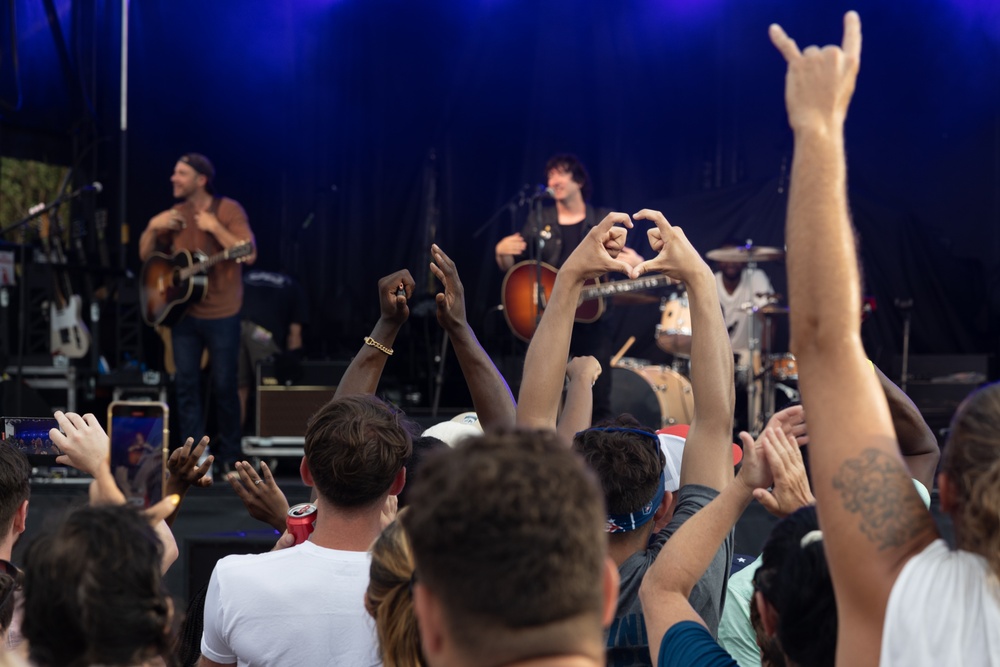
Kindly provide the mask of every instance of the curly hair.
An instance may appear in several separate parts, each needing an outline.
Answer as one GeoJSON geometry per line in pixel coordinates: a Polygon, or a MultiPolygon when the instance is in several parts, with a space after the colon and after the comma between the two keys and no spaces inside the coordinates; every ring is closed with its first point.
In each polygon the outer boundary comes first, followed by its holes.
{"type": "Polygon", "coordinates": [[[24,578],[24,613],[22,632],[29,643],[32,663],[40,666],[129,665],[158,656],[169,656],[171,607],[160,573],[162,547],[154,531],[137,511],[127,506],[82,507],[68,514],[54,532],[36,539],[27,550],[25,561],[30,564],[24,578]]]}
{"type": "Polygon", "coordinates": [[[958,498],[958,520],[963,528],[959,532],[959,547],[984,556],[995,576],[1000,577],[1000,383],[994,383],[979,389],[966,398],[953,418],[949,437],[945,447],[941,469],[954,484],[958,498]]]}
{"type": "Polygon", "coordinates": [[[335,506],[348,509],[364,507],[376,501],[388,491],[398,473],[412,454],[411,436],[400,411],[371,395],[358,395],[332,399],[312,416],[308,424],[304,444],[305,456],[318,493],[335,506]]]}
{"type": "Polygon", "coordinates": [[[407,537],[399,518],[408,511],[404,509],[391,524],[384,529],[371,548],[370,578],[365,598],[365,608],[375,620],[382,660],[385,667],[421,667],[425,665],[420,649],[420,640],[410,587],[414,569],[413,558],[407,537]]]}

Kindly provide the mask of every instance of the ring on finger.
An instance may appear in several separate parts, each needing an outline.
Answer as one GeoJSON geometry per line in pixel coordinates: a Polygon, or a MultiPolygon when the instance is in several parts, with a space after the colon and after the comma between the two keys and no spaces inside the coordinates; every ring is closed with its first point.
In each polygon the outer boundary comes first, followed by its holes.
{"type": "Polygon", "coordinates": [[[263,481],[262,479],[258,479],[254,481],[254,484],[257,485],[261,484],[263,481]]]}

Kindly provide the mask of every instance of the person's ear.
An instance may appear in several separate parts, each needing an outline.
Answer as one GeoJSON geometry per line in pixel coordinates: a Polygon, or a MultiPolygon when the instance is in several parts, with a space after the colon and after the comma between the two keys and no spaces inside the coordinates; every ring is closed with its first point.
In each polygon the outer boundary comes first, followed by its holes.
{"type": "Polygon", "coordinates": [[[13,518],[12,527],[13,534],[20,535],[26,530],[26,520],[28,509],[29,500],[25,499],[18,507],[13,518]]]}
{"type": "Polygon", "coordinates": [[[942,471],[938,473],[937,480],[940,505],[942,512],[949,514],[957,511],[960,500],[958,496],[958,487],[947,472],[942,471]]]}
{"type": "Polygon", "coordinates": [[[665,491],[664,496],[658,508],[655,510],[653,518],[654,524],[653,532],[656,533],[663,529],[673,517],[673,513],[674,493],[670,491],[665,491]]]}
{"type": "Polygon", "coordinates": [[[764,628],[765,634],[769,637],[773,637],[777,634],[778,628],[778,615],[775,609],[758,590],[754,592],[753,602],[756,606],[764,628]]]}
{"type": "Polygon", "coordinates": [[[441,603],[427,587],[418,582],[413,585],[412,593],[414,609],[420,638],[421,649],[430,664],[434,664],[434,657],[441,654],[445,645],[445,625],[441,603]]]}
{"type": "Polygon", "coordinates": [[[393,496],[397,496],[402,491],[405,486],[406,480],[406,468],[402,467],[397,473],[389,489],[388,495],[393,496]]]}
{"type": "Polygon", "coordinates": [[[620,574],[617,566],[610,556],[605,556],[602,578],[603,597],[602,628],[608,628],[614,620],[618,602],[620,583],[620,574]]]}
{"type": "Polygon", "coordinates": [[[304,484],[309,487],[313,487],[314,483],[312,475],[308,465],[307,459],[304,455],[300,464],[300,475],[304,484]]]}

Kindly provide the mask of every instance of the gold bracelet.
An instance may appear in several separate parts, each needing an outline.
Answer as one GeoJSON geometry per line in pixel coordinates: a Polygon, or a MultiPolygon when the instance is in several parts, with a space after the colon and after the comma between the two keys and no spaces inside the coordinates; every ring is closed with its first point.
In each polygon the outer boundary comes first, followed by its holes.
{"type": "Polygon", "coordinates": [[[373,347],[379,350],[389,356],[393,356],[393,349],[382,344],[377,341],[370,336],[364,338],[364,343],[369,346],[373,347]]]}

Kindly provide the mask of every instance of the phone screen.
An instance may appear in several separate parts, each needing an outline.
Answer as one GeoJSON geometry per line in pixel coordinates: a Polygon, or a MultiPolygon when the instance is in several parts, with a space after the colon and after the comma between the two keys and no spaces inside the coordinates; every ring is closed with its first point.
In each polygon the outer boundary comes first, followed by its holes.
{"type": "Polygon", "coordinates": [[[30,464],[36,466],[51,466],[56,465],[55,459],[62,453],[49,437],[49,432],[52,428],[59,429],[58,424],[54,418],[3,417],[3,429],[0,435],[6,444],[22,451],[27,457],[30,464]]]}
{"type": "Polygon", "coordinates": [[[117,483],[129,502],[140,507],[147,507],[159,501],[162,497],[166,472],[165,465],[168,447],[168,410],[165,404],[156,402],[120,401],[111,403],[108,410],[109,420],[108,432],[111,442],[111,469],[117,483]]]}

